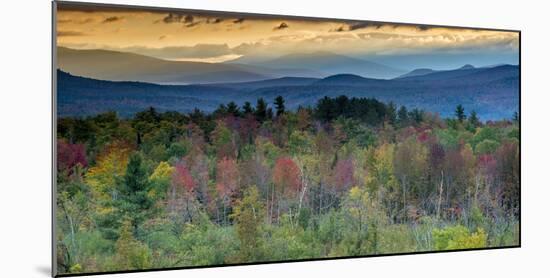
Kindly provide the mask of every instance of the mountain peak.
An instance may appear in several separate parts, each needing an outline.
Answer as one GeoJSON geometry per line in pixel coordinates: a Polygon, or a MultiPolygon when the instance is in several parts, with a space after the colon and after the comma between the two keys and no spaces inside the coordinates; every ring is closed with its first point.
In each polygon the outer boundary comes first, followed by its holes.
{"type": "Polygon", "coordinates": [[[335,85],[352,86],[372,84],[372,82],[377,82],[381,81],[385,81],[380,79],[375,79],[363,77],[359,75],[346,73],[347,74],[338,74],[329,76],[322,79],[314,83],[318,85],[335,85]]]}
{"type": "Polygon", "coordinates": [[[461,70],[472,69],[476,68],[472,65],[470,64],[466,64],[458,69],[460,69],[461,70]]]}
{"type": "Polygon", "coordinates": [[[359,75],[346,73],[344,74],[337,74],[333,75],[323,78],[323,80],[362,80],[367,79],[359,75]]]}
{"type": "Polygon", "coordinates": [[[437,71],[427,68],[418,68],[420,69],[415,69],[407,73],[397,77],[397,78],[401,78],[417,76],[425,75],[430,74],[435,72],[437,71]]]}

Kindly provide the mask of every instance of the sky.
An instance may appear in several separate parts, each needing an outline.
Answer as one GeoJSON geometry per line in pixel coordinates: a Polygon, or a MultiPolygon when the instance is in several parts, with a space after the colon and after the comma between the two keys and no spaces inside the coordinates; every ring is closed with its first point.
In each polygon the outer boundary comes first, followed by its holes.
{"type": "Polygon", "coordinates": [[[72,4],[58,4],[57,19],[57,46],[79,49],[102,49],[136,53],[167,60],[196,61],[214,63],[235,61],[251,63],[265,61],[289,54],[302,53],[327,52],[374,61],[402,69],[429,67],[435,69],[453,68],[466,64],[481,66],[500,64],[519,64],[519,35],[515,32],[433,27],[421,25],[387,24],[366,21],[324,20],[311,20],[280,16],[261,16],[238,14],[153,10],[122,8],[80,6],[72,4]]]}

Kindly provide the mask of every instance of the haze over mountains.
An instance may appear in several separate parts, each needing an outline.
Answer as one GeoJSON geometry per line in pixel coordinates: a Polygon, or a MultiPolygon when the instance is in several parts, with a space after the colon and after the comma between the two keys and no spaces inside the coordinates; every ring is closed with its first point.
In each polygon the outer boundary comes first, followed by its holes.
{"type": "Polygon", "coordinates": [[[248,61],[244,58],[222,63],[214,63],[165,60],[143,55],[126,52],[120,52],[108,50],[79,50],[62,47],[58,47],[58,65],[61,70],[74,74],[103,80],[120,81],[140,81],[161,84],[185,84],[253,81],[291,76],[300,77],[312,77],[321,78],[336,74],[346,73],[359,75],[368,77],[389,79],[405,73],[405,71],[369,61],[353,58],[328,52],[300,53],[291,54],[266,61],[248,61]]]}
{"type": "Polygon", "coordinates": [[[290,69],[281,69],[265,68],[241,64],[209,63],[204,62],[170,61],[132,53],[106,50],[77,50],[58,46],[57,51],[59,69],[76,75],[111,81],[138,81],[165,84],[179,84],[225,82],[240,82],[287,76],[317,76],[321,74],[311,70],[294,68],[290,69]]]}
{"type": "MultiPolygon", "coordinates": [[[[504,65],[489,68],[476,68],[469,66],[454,70],[444,71],[431,71],[424,74],[410,75],[388,80],[368,78],[353,74],[341,74],[331,75],[324,78],[288,77],[240,82],[221,81],[216,83],[188,85],[161,85],[138,82],[116,82],[75,76],[79,73],[58,71],[58,112],[60,116],[85,116],[107,111],[117,111],[122,117],[130,116],[151,106],[163,111],[191,112],[195,107],[211,113],[219,104],[235,101],[240,106],[247,100],[254,104],[260,96],[270,102],[278,95],[284,96],[288,109],[313,105],[324,96],[372,97],[385,102],[393,101],[398,105],[404,105],[410,108],[420,108],[446,116],[453,116],[455,106],[462,103],[467,112],[475,110],[483,121],[510,118],[519,105],[519,66],[504,65]]],[[[227,68],[235,71],[236,66],[227,68]]]]}
{"type": "Polygon", "coordinates": [[[389,67],[382,64],[360,59],[354,58],[325,51],[318,51],[310,53],[298,53],[288,54],[277,58],[264,61],[247,60],[245,56],[235,61],[242,61],[242,62],[267,68],[308,68],[323,73],[328,76],[342,73],[353,74],[375,78],[389,79],[404,73],[404,70],[389,67]]]}

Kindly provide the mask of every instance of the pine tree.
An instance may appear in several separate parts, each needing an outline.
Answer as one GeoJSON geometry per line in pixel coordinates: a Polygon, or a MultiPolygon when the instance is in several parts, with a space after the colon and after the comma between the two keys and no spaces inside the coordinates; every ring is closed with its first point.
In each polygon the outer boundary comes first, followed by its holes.
{"type": "Polygon", "coordinates": [[[227,108],[227,114],[228,114],[232,115],[236,117],[240,115],[240,113],[239,108],[235,102],[232,101],[228,103],[227,108]]]}
{"type": "Polygon", "coordinates": [[[262,122],[266,120],[267,116],[267,105],[264,99],[263,98],[259,98],[257,101],[255,112],[256,119],[260,122],[262,122]]]}
{"type": "Polygon", "coordinates": [[[150,187],[150,182],[144,166],[142,156],[138,153],[134,153],[130,156],[124,177],[118,181],[117,187],[118,191],[117,197],[115,201],[115,206],[117,207],[120,214],[120,219],[126,218],[130,219],[131,223],[136,227],[147,218],[150,213],[150,210],[154,202],[148,194],[150,187]]]}
{"type": "Polygon", "coordinates": [[[471,125],[475,127],[479,127],[481,124],[481,123],[478,117],[476,112],[475,111],[471,111],[470,115],[468,120],[471,125]]]}
{"type": "Polygon", "coordinates": [[[254,111],[250,102],[246,101],[243,106],[242,109],[243,107],[243,112],[246,116],[246,114],[250,114],[254,112],[254,111]]]}
{"type": "Polygon", "coordinates": [[[396,125],[395,124],[397,120],[397,113],[395,104],[392,102],[390,102],[387,107],[386,112],[386,117],[389,124],[394,125],[396,125]]]}
{"type": "Polygon", "coordinates": [[[285,106],[284,104],[285,102],[283,97],[279,95],[275,99],[275,103],[274,101],[276,111],[276,115],[279,116],[285,112],[285,106]]]}
{"type": "Polygon", "coordinates": [[[403,126],[407,124],[409,119],[408,116],[408,112],[406,107],[405,106],[401,106],[398,112],[397,119],[398,123],[403,126]]]}
{"type": "Polygon", "coordinates": [[[455,111],[455,115],[458,121],[461,123],[465,120],[466,116],[465,117],[464,107],[460,104],[456,107],[455,111]]]}

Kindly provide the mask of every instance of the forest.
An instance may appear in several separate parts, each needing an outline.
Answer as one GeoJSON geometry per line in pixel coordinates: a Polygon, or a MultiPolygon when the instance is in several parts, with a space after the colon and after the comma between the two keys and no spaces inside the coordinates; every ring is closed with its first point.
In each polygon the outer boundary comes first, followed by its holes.
{"type": "Polygon", "coordinates": [[[120,117],[115,111],[84,117],[62,117],[57,119],[56,227],[57,265],[59,273],[79,273],[195,266],[201,266],[401,253],[471,249],[519,245],[520,174],[519,115],[515,111],[508,119],[481,121],[475,112],[457,103],[452,117],[442,118],[436,113],[383,102],[371,98],[325,97],[312,106],[286,110],[284,98],[280,96],[270,100],[260,98],[254,103],[246,102],[241,108],[234,102],[220,105],[212,114],[196,109],[189,113],[158,111],[152,107],[129,118],[120,117]]]}

